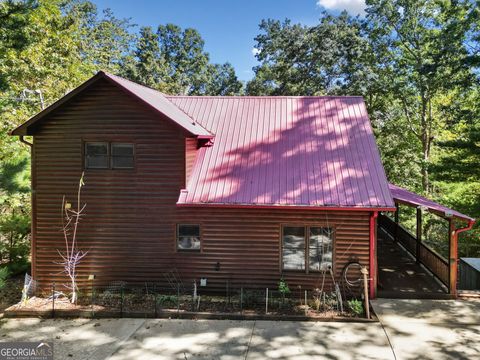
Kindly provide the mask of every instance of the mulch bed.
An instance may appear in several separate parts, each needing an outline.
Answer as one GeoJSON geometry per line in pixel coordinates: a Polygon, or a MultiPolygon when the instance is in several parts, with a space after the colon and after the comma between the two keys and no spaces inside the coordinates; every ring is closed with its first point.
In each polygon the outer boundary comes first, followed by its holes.
{"type": "Polygon", "coordinates": [[[304,306],[294,306],[286,308],[269,309],[269,313],[265,315],[265,307],[257,306],[241,311],[236,304],[227,305],[223,302],[216,302],[213,298],[201,304],[197,312],[190,301],[181,301],[178,308],[174,306],[163,307],[158,305],[155,311],[154,302],[148,301],[133,301],[137,299],[126,296],[124,300],[123,307],[98,299],[95,305],[79,304],[73,304],[65,297],[56,298],[53,312],[52,300],[47,298],[35,297],[30,298],[26,303],[17,303],[5,309],[4,316],[9,317],[37,317],[100,317],[169,318],[202,319],[272,320],[313,321],[337,321],[368,322],[377,321],[375,320],[356,317],[349,313],[341,313],[334,310],[316,311],[309,309],[306,315],[304,306]]]}

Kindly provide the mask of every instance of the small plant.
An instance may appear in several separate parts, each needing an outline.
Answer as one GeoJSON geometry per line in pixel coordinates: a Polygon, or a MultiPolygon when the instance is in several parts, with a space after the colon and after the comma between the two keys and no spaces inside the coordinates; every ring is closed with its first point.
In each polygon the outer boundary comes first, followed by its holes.
{"type": "Polygon", "coordinates": [[[157,298],[157,304],[161,306],[162,307],[169,307],[176,306],[177,304],[177,297],[174,295],[159,295],[157,298]]]}
{"type": "Polygon", "coordinates": [[[255,290],[245,290],[243,293],[243,305],[247,307],[249,307],[257,305],[261,303],[265,297],[264,293],[261,292],[263,291],[255,290]]]}
{"type": "Polygon", "coordinates": [[[347,301],[347,305],[348,307],[352,312],[355,316],[360,316],[364,313],[364,309],[363,305],[361,301],[356,299],[352,299],[347,301]]]}
{"type": "Polygon", "coordinates": [[[287,283],[283,278],[281,278],[278,284],[278,290],[281,294],[282,298],[282,304],[284,303],[286,295],[290,294],[290,292],[291,292],[287,283]]]}

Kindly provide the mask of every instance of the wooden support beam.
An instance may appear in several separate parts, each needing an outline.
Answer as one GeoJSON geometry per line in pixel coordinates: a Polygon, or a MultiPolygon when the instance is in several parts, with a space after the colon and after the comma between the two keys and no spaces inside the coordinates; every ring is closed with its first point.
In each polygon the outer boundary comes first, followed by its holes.
{"type": "Polygon", "coordinates": [[[449,293],[456,296],[457,290],[457,254],[458,250],[457,249],[457,238],[455,226],[453,219],[449,219],[449,293]]]}
{"type": "Polygon", "coordinates": [[[399,233],[399,217],[400,207],[399,203],[396,202],[395,204],[396,210],[394,214],[394,220],[396,225],[395,228],[394,240],[397,241],[398,241],[399,233]]]}
{"type": "Polygon", "coordinates": [[[416,246],[416,262],[420,264],[420,253],[421,249],[422,233],[422,211],[420,207],[417,207],[416,212],[416,241],[417,239],[416,246]]]}

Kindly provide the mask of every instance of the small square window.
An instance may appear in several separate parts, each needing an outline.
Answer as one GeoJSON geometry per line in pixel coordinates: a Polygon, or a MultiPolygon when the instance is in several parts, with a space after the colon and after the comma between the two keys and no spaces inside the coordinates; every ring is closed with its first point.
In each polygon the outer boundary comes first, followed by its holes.
{"type": "Polygon", "coordinates": [[[200,251],[201,246],[200,241],[200,225],[193,225],[179,224],[177,228],[177,250],[193,250],[200,251]]]}
{"type": "Polygon", "coordinates": [[[98,142],[91,142],[85,144],[85,168],[90,169],[104,169],[109,168],[109,160],[108,147],[108,143],[98,142]]]}
{"type": "Polygon", "coordinates": [[[112,168],[117,169],[127,169],[134,168],[134,148],[133,144],[117,143],[111,143],[112,163],[112,168]]]}

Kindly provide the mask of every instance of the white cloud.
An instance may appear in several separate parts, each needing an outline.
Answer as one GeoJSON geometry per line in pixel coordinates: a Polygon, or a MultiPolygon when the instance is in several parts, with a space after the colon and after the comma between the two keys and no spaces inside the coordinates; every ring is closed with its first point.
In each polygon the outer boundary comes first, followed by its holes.
{"type": "Polygon", "coordinates": [[[327,10],[336,10],[340,11],[345,10],[349,13],[353,15],[359,14],[363,16],[365,8],[365,0],[318,0],[317,5],[326,9],[327,10]]]}
{"type": "Polygon", "coordinates": [[[255,56],[259,54],[260,53],[260,49],[253,47],[251,51],[253,56],[255,56]]]}

